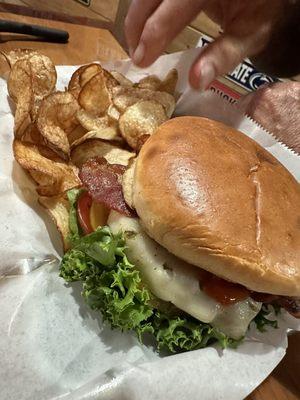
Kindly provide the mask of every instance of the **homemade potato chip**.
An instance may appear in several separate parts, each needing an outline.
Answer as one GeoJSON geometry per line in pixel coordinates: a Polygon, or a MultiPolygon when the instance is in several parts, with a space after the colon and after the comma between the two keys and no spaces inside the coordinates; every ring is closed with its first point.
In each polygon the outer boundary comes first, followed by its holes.
{"type": "Polygon", "coordinates": [[[26,130],[23,135],[21,139],[22,142],[25,142],[33,144],[37,146],[40,154],[47,158],[54,161],[61,162],[65,163],[65,160],[58,155],[57,152],[53,151],[50,147],[47,146],[43,137],[40,133],[35,123],[31,123],[26,130]]]}
{"type": "Polygon", "coordinates": [[[140,80],[135,86],[142,89],[147,89],[155,91],[159,90],[159,88],[162,82],[156,75],[148,75],[140,80]]]}
{"type": "Polygon", "coordinates": [[[168,73],[163,80],[159,79],[156,75],[149,75],[142,79],[136,84],[134,86],[139,88],[146,89],[163,92],[166,92],[172,95],[174,95],[176,86],[178,79],[178,73],[176,69],[171,69],[168,73]]]}
{"type": "Polygon", "coordinates": [[[110,120],[114,121],[118,121],[119,119],[121,114],[120,113],[116,107],[112,104],[111,104],[107,110],[107,116],[108,116],[110,120]]]}
{"type": "Polygon", "coordinates": [[[7,83],[8,93],[15,103],[17,105],[22,96],[23,92],[25,91],[31,94],[33,94],[31,83],[31,69],[29,61],[27,59],[23,59],[16,62],[13,67],[10,73],[9,78],[7,83]]]}
{"type": "Polygon", "coordinates": [[[34,98],[32,87],[32,77],[30,63],[26,58],[22,60],[16,61],[10,73],[7,84],[8,92],[10,96],[13,100],[16,105],[14,127],[14,133],[17,138],[21,138],[28,127],[32,123],[32,118],[31,113],[33,108],[34,98]]]}
{"type": "Polygon", "coordinates": [[[133,189],[134,175],[136,163],[136,158],[132,158],[130,161],[128,166],[122,177],[122,189],[125,201],[130,208],[134,209],[135,207],[134,208],[133,197],[133,189]]]}
{"type": "Polygon", "coordinates": [[[38,108],[40,103],[43,98],[54,90],[56,82],[56,70],[51,60],[45,56],[35,52],[13,62],[8,81],[8,88],[9,94],[15,103],[16,105],[15,126],[14,130],[17,137],[21,137],[29,124],[35,120],[38,108]]]}
{"type": "MultiPolygon", "coordinates": [[[[77,119],[80,123],[88,132],[79,139],[79,143],[87,139],[84,138],[90,138],[95,137],[106,140],[122,140],[122,137],[120,136],[118,126],[114,120],[110,120],[108,116],[98,117],[94,117],[90,115],[84,110],[80,109],[76,115],[77,119]]],[[[78,143],[74,143],[74,145],[78,144],[78,143]]]]}
{"type": "Polygon", "coordinates": [[[18,104],[18,100],[22,95],[22,91],[31,89],[34,99],[34,103],[38,103],[41,99],[51,93],[55,87],[57,77],[55,68],[51,60],[46,56],[34,53],[30,56],[19,60],[14,63],[8,81],[8,90],[15,103],[18,104]]]}
{"type": "Polygon", "coordinates": [[[94,76],[103,70],[101,66],[98,64],[94,63],[89,65],[84,68],[79,76],[79,83],[81,88],[94,76]]]}
{"type": "Polygon", "coordinates": [[[30,65],[31,71],[32,87],[34,95],[41,99],[46,96],[53,92],[55,88],[57,77],[56,71],[55,67],[50,58],[44,55],[40,54],[34,54],[27,59],[30,65]]]}
{"type": "Polygon", "coordinates": [[[48,147],[44,144],[36,146],[38,147],[38,149],[39,153],[43,156],[53,161],[58,162],[65,164],[66,163],[64,159],[60,157],[57,153],[50,148],[48,147]]]}
{"type": "Polygon", "coordinates": [[[71,148],[73,148],[90,139],[100,139],[110,141],[123,141],[123,139],[118,133],[114,127],[107,127],[105,128],[99,128],[98,130],[90,131],[85,134],[81,137],[73,142],[71,146],[71,148]]]}
{"type": "Polygon", "coordinates": [[[98,73],[102,71],[102,67],[98,64],[94,63],[82,66],[75,71],[72,76],[68,86],[68,91],[72,93],[77,99],[78,97],[82,87],[94,76],[98,73]]]}
{"type": "Polygon", "coordinates": [[[81,90],[78,99],[78,101],[81,107],[90,114],[94,116],[99,116],[105,112],[108,108],[111,103],[111,95],[107,85],[106,77],[102,71],[90,79],[84,86],[81,90]]]}
{"type": "Polygon", "coordinates": [[[24,133],[32,121],[31,113],[33,106],[34,97],[31,82],[31,70],[29,61],[25,59],[16,62],[13,67],[10,73],[7,86],[10,97],[11,97],[16,105],[14,125],[14,132],[16,137],[20,138],[24,133]]]}
{"type": "Polygon", "coordinates": [[[156,91],[145,89],[118,86],[113,89],[113,103],[122,114],[130,106],[142,100],[151,100],[155,101],[159,103],[163,106],[168,117],[170,118],[175,108],[175,101],[173,96],[168,93],[156,91]]]}
{"type": "Polygon", "coordinates": [[[87,132],[87,131],[83,126],[79,125],[78,125],[70,132],[68,132],[68,139],[70,146],[77,140],[84,136],[87,132]]]}
{"type": "Polygon", "coordinates": [[[76,167],[64,163],[51,160],[43,156],[36,145],[19,141],[20,140],[15,139],[13,145],[14,156],[17,162],[25,169],[29,171],[39,185],[36,190],[37,190],[38,194],[45,196],[51,196],[56,195],[79,185],[80,185],[80,181],[77,175],[77,171],[76,167]]]}
{"type": "Polygon", "coordinates": [[[109,106],[112,103],[111,98],[112,88],[119,84],[113,77],[112,75],[105,70],[101,68],[101,71],[88,80],[82,88],[80,92],[78,97],[78,101],[82,108],[90,114],[94,116],[99,116],[103,114],[107,110],[109,106]]]}
{"type": "Polygon", "coordinates": [[[177,84],[178,78],[178,71],[175,69],[171,69],[163,80],[158,88],[158,90],[162,92],[166,92],[172,95],[176,94],[175,93],[175,89],[177,84]]]}
{"type": "Polygon", "coordinates": [[[62,238],[64,251],[67,251],[69,247],[69,242],[68,238],[69,234],[69,213],[70,207],[69,202],[65,194],[61,195],[49,197],[39,196],[38,200],[41,205],[47,210],[50,216],[54,222],[62,238]]]}
{"type": "Polygon", "coordinates": [[[95,117],[89,114],[85,111],[85,110],[81,109],[77,112],[76,117],[79,123],[88,131],[100,129],[109,127],[109,120],[107,116],[99,117],[95,117]]]}
{"type": "Polygon", "coordinates": [[[20,138],[24,135],[27,129],[28,129],[32,122],[31,116],[32,102],[32,97],[31,92],[25,89],[19,99],[19,102],[16,107],[14,122],[14,131],[15,137],[20,138]]]}
{"type": "Polygon", "coordinates": [[[89,159],[97,156],[104,157],[109,163],[114,164],[114,163],[126,166],[131,158],[135,156],[135,153],[130,152],[99,139],[89,139],[72,149],[71,154],[71,159],[74,165],[76,165],[79,169],[89,159]]]}
{"type": "Polygon", "coordinates": [[[120,117],[119,124],[120,130],[122,135],[130,146],[135,149],[139,148],[138,147],[138,139],[142,136],[146,135],[150,135],[154,133],[158,126],[168,119],[164,110],[163,106],[157,102],[153,101],[141,101],[129,107],[128,107],[124,114],[120,117]]]}
{"type": "Polygon", "coordinates": [[[30,123],[27,127],[22,136],[21,140],[27,142],[39,145],[44,143],[43,137],[41,135],[35,123],[30,123]]]}
{"type": "Polygon", "coordinates": [[[121,86],[126,86],[130,87],[133,86],[133,82],[124,76],[124,75],[117,71],[111,71],[110,73],[116,80],[121,86]]]}
{"type": "MultiPolygon", "coordinates": [[[[47,187],[55,186],[56,184],[56,180],[53,176],[44,174],[44,173],[38,171],[32,170],[28,170],[28,171],[30,175],[37,185],[39,185],[44,188],[47,187]]],[[[41,190],[44,191],[44,190],[45,189],[41,190]]]]}
{"type": "Polygon", "coordinates": [[[80,75],[82,72],[87,66],[88,65],[84,65],[75,70],[75,71],[72,75],[70,80],[68,84],[68,91],[77,99],[81,89],[81,87],[79,81],[80,75]]]}
{"type": "Polygon", "coordinates": [[[1,51],[0,53],[4,56],[10,67],[10,68],[18,61],[22,59],[28,58],[35,54],[40,54],[35,50],[31,49],[27,49],[17,48],[19,49],[14,49],[7,52],[5,51],[1,51]]]}
{"type": "Polygon", "coordinates": [[[69,82],[68,87],[68,91],[70,92],[77,98],[83,86],[94,76],[99,73],[103,73],[106,77],[108,79],[115,81],[115,84],[119,83],[114,79],[112,74],[102,68],[100,64],[94,63],[84,65],[78,68],[73,74],[69,82]]]}
{"type": "Polygon", "coordinates": [[[79,106],[77,101],[71,93],[65,92],[56,92],[43,99],[40,106],[37,121],[37,126],[42,135],[50,147],[68,157],[70,152],[70,147],[68,137],[68,133],[74,129],[78,123],[76,116],[79,109],[79,106]]]}

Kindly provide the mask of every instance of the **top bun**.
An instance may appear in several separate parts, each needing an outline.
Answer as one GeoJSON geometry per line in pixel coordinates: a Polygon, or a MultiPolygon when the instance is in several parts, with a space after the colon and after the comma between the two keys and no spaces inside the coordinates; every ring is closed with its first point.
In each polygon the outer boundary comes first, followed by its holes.
{"type": "Polygon", "coordinates": [[[269,153],[254,141],[242,133],[219,122],[199,117],[178,117],[170,120],[160,126],[143,147],[138,157],[135,173],[133,199],[136,210],[147,233],[160,244],[174,254],[187,262],[204,269],[220,277],[243,285],[251,290],[279,295],[300,296],[300,186],[291,174],[269,153]]]}

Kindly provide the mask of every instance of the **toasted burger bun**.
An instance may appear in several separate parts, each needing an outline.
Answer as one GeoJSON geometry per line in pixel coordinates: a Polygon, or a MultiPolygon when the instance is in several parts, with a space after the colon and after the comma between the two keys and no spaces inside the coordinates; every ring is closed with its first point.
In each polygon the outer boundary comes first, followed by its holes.
{"type": "Polygon", "coordinates": [[[147,233],[160,244],[180,258],[227,280],[242,284],[251,290],[281,295],[300,296],[300,186],[290,173],[270,154],[250,138],[232,128],[212,120],[196,117],[181,117],[172,119],[160,126],[156,132],[144,145],[138,157],[134,178],[133,199],[136,210],[147,233]]]}

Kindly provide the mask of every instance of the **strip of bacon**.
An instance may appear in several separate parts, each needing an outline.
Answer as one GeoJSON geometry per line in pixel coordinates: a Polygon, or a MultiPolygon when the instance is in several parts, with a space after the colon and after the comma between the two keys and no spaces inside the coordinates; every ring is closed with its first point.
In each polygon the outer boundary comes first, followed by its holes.
{"type": "Polygon", "coordinates": [[[79,177],[88,192],[96,203],[103,203],[107,208],[112,209],[130,217],[135,216],[134,211],[128,207],[124,199],[121,182],[122,176],[126,169],[126,167],[118,164],[109,164],[104,157],[95,157],[90,159],[82,165],[79,173],[79,177]]]}
{"type": "Polygon", "coordinates": [[[295,298],[276,295],[267,294],[263,293],[253,292],[252,291],[251,296],[254,300],[262,302],[266,304],[272,304],[277,305],[285,309],[285,310],[296,318],[300,318],[300,300],[299,298],[295,298]]]}
{"type": "Polygon", "coordinates": [[[275,303],[282,307],[283,308],[290,314],[296,318],[300,319],[300,299],[298,298],[280,297],[275,303]]]}

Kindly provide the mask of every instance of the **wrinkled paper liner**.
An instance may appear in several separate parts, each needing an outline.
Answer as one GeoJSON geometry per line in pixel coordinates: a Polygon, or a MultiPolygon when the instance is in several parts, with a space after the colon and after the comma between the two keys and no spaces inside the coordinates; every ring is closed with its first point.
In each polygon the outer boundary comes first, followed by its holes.
{"type": "MultiPolygon", "coordinates": [[[[279,330],[269,329],[267,333],[261,334],[252,326],[244,343],[236,350],[222,350],[214,347],[166,357],[158,356],[151,346],[140,345],[133,334],[110,329],[101,319],[101,315],[88,309],[80,295],[80,284],[66,285],[58,275],[58,266],[55,260],[61,253],[58,242],[58,234],[36,202],[33,185],[23,170],[14,162],[11,148],[13,133],[13,121],[5,83],[1,79],[0,128],[0,205],[4,222],[1,226],[0,243],[2,258],[0,265],[0,275],[12,275],[0,280],[0,390],[2,398],[18,400],[92,399],[137,400],[143,399],[184,400],[201,398],[205,400],[230,399],[243,399],[268,376],[284,356],[287,343],[287,330],[300,330],[300,322],[283,312],[279,319],[279,330]],[[39,266],[47,259],[51,264],[39,266]],[[31,270],[30,274],[11,276],[15,274],[23,274],[31,270]]],[[[224,100],[210,92],[202,94],[189,88],[187,78],[190,65],[200,50],[195,49],[162,57],[146,71],[132,65],[130,60],[102,63],[105,68],[118,70],[135,82],[150,73],[163,77],[170,68],[176,67],[180,73],[177,89],[181,94],[176,109],[176,115],[202,115],[222,121],[239,129],[256,140],[280,160],[299,181],[300,167],[299,157],[242,114],[238,108],[227,104],[224,100]]],[[[58,89],[64,89],[76,67],[58,67],[58,89]]]]}

